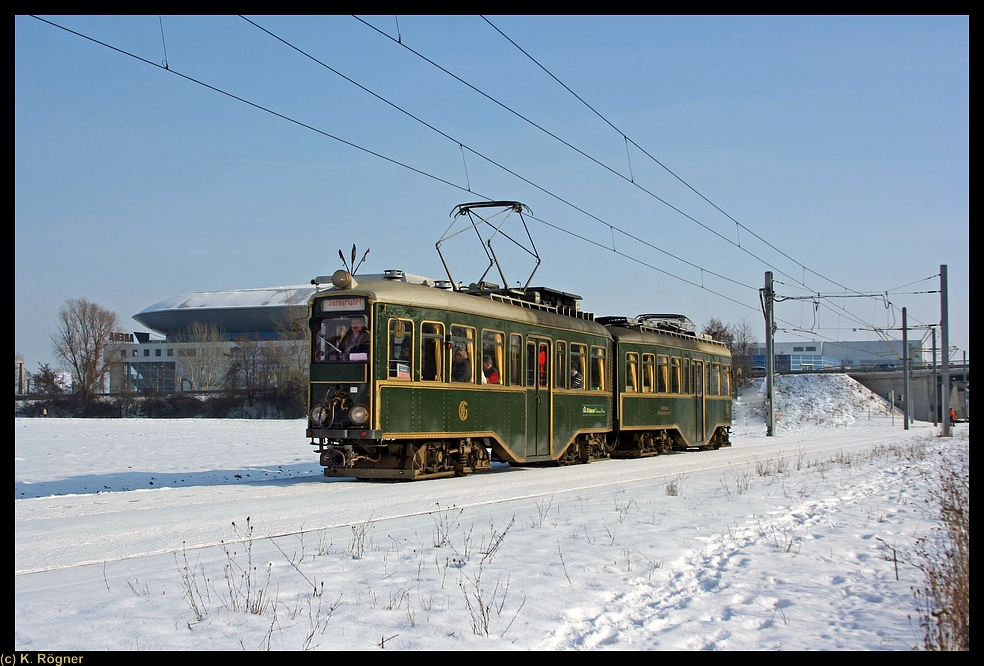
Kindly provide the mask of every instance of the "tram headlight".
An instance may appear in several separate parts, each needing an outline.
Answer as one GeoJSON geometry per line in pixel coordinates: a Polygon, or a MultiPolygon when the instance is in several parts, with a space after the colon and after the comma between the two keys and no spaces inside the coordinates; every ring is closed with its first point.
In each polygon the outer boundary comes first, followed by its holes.
{"type": "Polygon", "coordinates": [[[310,418],[312,425],[318,426],[320,427],[325,425],[329,417],[329,411],[325,405],[317,405],[310,411],[310,418]]]}
{"type": "Polygon", "coordinates": [[[369,415],[368,409],[362,405],[355,405],[349,412],[349,418],[352,423],[358,425],[363,425],[368,421],[369,415]]]}

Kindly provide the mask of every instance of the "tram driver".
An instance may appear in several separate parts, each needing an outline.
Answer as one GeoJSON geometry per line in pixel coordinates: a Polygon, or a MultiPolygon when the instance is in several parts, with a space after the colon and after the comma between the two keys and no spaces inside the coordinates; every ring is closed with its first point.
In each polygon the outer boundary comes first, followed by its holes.
{"type": "Polygon", "coordinates": [[[363,318],[352,318],[349,323],[349,329],[342,338],[339,346],[343,353],[368,353],[370,344],[369,334],[365,327],[365,323],[363,318]]]}

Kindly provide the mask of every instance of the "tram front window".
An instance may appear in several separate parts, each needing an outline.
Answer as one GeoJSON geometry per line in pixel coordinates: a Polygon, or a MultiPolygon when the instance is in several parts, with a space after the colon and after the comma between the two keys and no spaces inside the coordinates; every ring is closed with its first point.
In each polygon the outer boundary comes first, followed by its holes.
{"type": "Polygon", "coordinates": [[[365,315],[354,316],[334,316],[325,318],[316,323],[314,346],[314,361],[331,363],[344,362],[367,362],[370,349],[370,337],[365,315]]]}

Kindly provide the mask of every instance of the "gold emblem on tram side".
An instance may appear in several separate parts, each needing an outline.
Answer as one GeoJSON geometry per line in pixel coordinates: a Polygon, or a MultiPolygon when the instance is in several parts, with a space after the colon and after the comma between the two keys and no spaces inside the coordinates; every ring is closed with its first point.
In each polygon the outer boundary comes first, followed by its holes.
{"type": "Polygon", "coordinates": [[[463,421],[467,420],[468,416],[468,403],[465,401],[461,401],[458,408],[458,413],[459,419],[463,421]]]}

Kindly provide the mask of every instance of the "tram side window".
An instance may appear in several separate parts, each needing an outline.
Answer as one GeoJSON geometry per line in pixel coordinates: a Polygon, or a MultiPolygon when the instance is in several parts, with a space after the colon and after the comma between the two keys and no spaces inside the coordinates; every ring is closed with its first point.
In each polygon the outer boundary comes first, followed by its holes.
{"type": "Polygon", "coordinates": [[[632,352],[626,352],[626,359],[625,371],[626,381],[626,392],[638,392],[639,388],[638,375],[638,353],[632,352]]]}
{"type": "Polygon", "coordinates": [[[483,330],[482,355],[482,373],[480,379],[483,384],[502,384],[501,370],[504,366],[505,355],[504,348],[504,334],[500,332],[483,330]]]}
{"type": "Polygon", "coordinates": [[[451,325],[451,336],[452,357],[451,366],[451,382],[474,383],[475,328],[451,325]]]}
{"type": "Polygon", "coordinates": [[[584,389],[584,378],[583,374],[586,367],[586,356],[587,354],[586,345],[578,343],[571,343],[570,348],[571,365],[570,366],[570,389],[584,389]]]}
{"type": "Polygon", "coordinates": [[[682,373],[683,377],[683,381],[682,392],[686,394],[692,394],[690,376],[690,358],[683,358],[683,369],[682,373]]]}
{"type": "Polygon", "coordinates": [[[421,328],[421,381],[442,381],[443,373],[444,325],[440,323],[422,323],[421,328]]]}
{"type": "Polygon", "coordinates": [[[538,386],[542,388],[547,388],[549,384],[548,351],[548,344],[542,341],[528,340],[526,348],[527,352],[526,357],[527,364],[526,377],[526,385],[529,387],[538,386]]]}
{"type": "Polygon", "coordinates": [[[518,386],[522,385],[522,352],[523,342],[521,334],[510,334],[510,370],[509,379],[510,385],[518,386]]]}
{"type": "Polygon", "coordinates": [[[536,374],[536,343],[530,339],[526,344],[526,386],[531,387],[535,386],[536,374]]]}
{"type": "Polygon", "coordinates": [[[555,344],[555,365],[554,369],[555,379],[554,377],[555,388],[562,389],[567,388],[567,373],[566,350],[566,343],[563,341],[557,341],[555,344]]]}
{"type": "Polygon", "coordinates": [[[591,354],[591,367],[590,390],[606,390],[605,384],[606,372],[605,363],[606,365],[606,349],[602,347],[592,347],[591,354]]]}
{"type": "Polygon", "coordinates": [[[731,395],[731,365],[724,365],[722,368],[722,394],[727,396],[731,395]]]}
{"type": "Polygon", "coordinates": [[[681,358],[677,357],[671,357],[670,378],[670,392],[676,394],[681,393],[682,388],[681,375],[681,358]]]}
{"type": "Polygon", "coordinates": [[[413,322],[409,320],[397,319],[389,319],[389,350],[388,373],[390,378],[411,379],[413,363],[412,354],[413,322]]]}
{"type": "Polygon", "coordinates": [[[711,395],[720,395],[720,363],[715,363],[711,365],[710,375],[710,379],[708,393],[711,395]]]}
{"type": "Polygon", "coordinates": [[[652,393],[654,390],[655,376],[655,355],[647,353],[642,355],[642,391],[646,393],[652,393]]]}
{"type": "Polygon", "coordinates": [[[657,393],[668,393],[668,357],[665,355],[658,355],[657,380],[657,393]]]}

